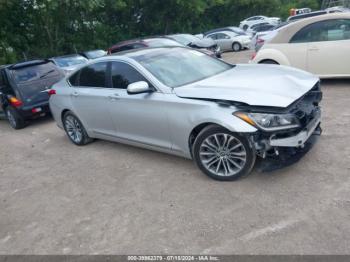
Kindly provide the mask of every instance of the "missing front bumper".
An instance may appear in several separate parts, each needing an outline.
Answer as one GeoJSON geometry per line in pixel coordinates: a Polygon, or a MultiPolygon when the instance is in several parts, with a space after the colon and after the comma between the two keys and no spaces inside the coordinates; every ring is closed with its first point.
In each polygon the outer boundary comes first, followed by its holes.
{"type": "Polygon", "coordinates": [[[321,118],[321,111],[319,110],[315,112],[315,116],[313,120],[307,125],[307,127],[297,134],[293,136],[284,138],[274,138],[274,136],[270,137],[269,144],[272,147],[303,147],[305,143],[319,126],[320,126],[321,118]]]}
{"type": "Polygon", "coordinates": [[[296,163],[308,153],[316,143],[322,131],[321,127],[317,126],[315,130],[304,144],[303,147],[286,147],[278,148],[278,155],[274,154],[275,155],[268,155],[257,164],[257,169],[262,172],[269,172],[277,170],[283,168],[287,167],[296,163]]]}

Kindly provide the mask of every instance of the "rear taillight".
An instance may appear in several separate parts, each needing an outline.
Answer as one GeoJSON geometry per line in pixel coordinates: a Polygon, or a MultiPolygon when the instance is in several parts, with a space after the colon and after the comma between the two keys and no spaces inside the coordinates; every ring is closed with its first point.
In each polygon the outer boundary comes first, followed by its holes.
{"type": "Polygon", "coordinates": [[[8,98],[11,105],[15,107],[19,107],[23,105],[23,102],[15,97],[13,96],[9,96],[8,98]]]}
{"type": "Polygon", "coordinates": [[[48,94],[49,96],[54,95],[56,94],[56,90],[54,89],[50,89],[49,91],[48,89],[48,94]]]}

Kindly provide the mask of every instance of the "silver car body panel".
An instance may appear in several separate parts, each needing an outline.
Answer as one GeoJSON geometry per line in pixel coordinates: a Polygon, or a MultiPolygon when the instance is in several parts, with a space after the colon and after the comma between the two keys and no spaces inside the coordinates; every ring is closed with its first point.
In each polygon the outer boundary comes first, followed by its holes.
{"type": "MultiPolygon", "coordinates": [[[[90,64],[106,61],[116,61],[128,63],[136,69],[158,90],[152,93],[129,95],[125,89],[105,88],[90,88],[72,87],[67,80],[67,77],[53,86],[57,94],[50,97],[50,106],[53,116],[59,127],[63,128],[62,117],[66,110],[72,111],[81,121],[90,137],[104,139],[173,154],[191,159],[191,150],[189,144],[189,139],[193,130],[200,125],[213,123],[222,126],[233,132],[246,133],[254,133],[258,129],[232,114],[238,109],[233,105],[224,105],[207,100],[216,99],[231,100],[255,105],[274,106],[286,106],[307,92],[317,81],[316,77],[298,70],[281,67],[273,67],[254,65],[239,65],[226,72],[193,84],[173,89],[163,84],[148,71],[133,59],[132,54],[121,56],[109,56],[93,60],[90,64]]],[[[137,53],[150,51],[142,50],[137,53]]]]}
{"type": "Polygon", "coordinates": [[[179,97],[188,98],[198,98],[207,99],[226,100],[240,102],[250,105],[257,106],[287,107],[288,106],[307,92],[320,80],[316,77],[303,71],[281,66],[271,65],[237,65],[233,69],[212,77],[180,88],[176,88],[174,91],[179,97]]]}

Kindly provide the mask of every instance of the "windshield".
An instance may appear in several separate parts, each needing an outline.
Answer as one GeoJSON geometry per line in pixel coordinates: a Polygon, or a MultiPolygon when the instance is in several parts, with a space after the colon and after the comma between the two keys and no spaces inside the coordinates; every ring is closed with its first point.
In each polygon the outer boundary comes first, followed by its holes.
{"type": "Polygon", "coordinates": [[[95,51],[91,51],[85,52],[86,56],[90,59],[95,59],[103,56],[107,54],[106,53],[104,50],[93,50],[95,51]]]}
{"type": "Polygon", "coordinates": [[[82,64],[87,62],[88,60],[82,56],[70,56],[68,57],[58,57],[54,58],[55,61],[58,66],[64,68],[64,67],[68,67],[77,65],[82,64]]]}
{"type": "Polygon", "coordinates": [[[181,44],[175,41],[168,39],[154,39],[150,40],[145,40],[149,46],[150,47],[158,47],[175,46],[181,46],[181,44]]]}
{"type": "Polygon", "coordinates": [[[168,86],[173,88],[182,86],[191,83],[196,82],[223,72],[232,68],[233,66],[226,63],[220,60],[216,59],[197,51],[181,48],[175,49],[168,50],[163,50],[149,54],[139,56],[135,58],[138,62],[154,75],[159,81],[168,86]]]}
{"type": "Polygon", "coordinates": [[[169,36],[174,39],[178,42],[186,46],[189,45],[189,44],[197,41],[200,40],[200,39],[192,35],[186,34],[183,34],[179,35],[175,35],[169,36]]]}

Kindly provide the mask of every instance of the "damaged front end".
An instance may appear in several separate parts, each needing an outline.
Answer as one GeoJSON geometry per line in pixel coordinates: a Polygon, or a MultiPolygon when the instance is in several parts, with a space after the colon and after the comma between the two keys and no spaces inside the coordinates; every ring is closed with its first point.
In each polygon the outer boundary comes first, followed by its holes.
{"type": "Polygon", "coordinates": [[[287,108],[280,110],[265,108],[250,108],[251,111],[256,113],[260,111],[275,116],[282,115],[295,117],[292,119],[287,119],[289,126],[282,128],[273,130],[273,128],[269,130],[263,128],[259,128],[259,131],[250,136],[250,140],[255,149],[258,156],[265,159],[261,164],[262,171],[269,171],[295,163],[307,153],[312,147],[316,141],[318,136],[322,133],[321,124],[321,110],[319,104],[322,99],[322,95],[319,82],[310,91],[287,108]]]}

